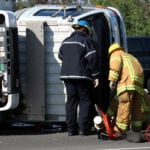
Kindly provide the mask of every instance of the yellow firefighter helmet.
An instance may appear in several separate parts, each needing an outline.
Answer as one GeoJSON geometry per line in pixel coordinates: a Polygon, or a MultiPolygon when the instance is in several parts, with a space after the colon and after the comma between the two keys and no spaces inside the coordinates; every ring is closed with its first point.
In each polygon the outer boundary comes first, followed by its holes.
{"type": "Polygon", "coordinates": [[[113,51],[118,50],[123,50],[125,49],[118,44],[119,43],[116,43],[112,44],[109,48],[109,53],[110,55],[113,51]]]}

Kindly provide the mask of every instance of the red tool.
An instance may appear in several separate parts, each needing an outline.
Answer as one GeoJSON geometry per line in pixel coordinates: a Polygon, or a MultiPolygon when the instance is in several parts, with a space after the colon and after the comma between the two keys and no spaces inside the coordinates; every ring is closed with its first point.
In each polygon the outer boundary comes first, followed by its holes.
{"type": "Polygon", "coordinates": [[[149,124],[146,129],[145,132],[145,137],[148,142],[150,142],[150,124],[149,124]]]}
{"type": "MultiPolygon", "coordinates": [[[[114,124],[114,120],[113,120],[99,107],[98,106],[98,111],[99,111],[103,119],[104,124],[106,129],[106,133],[107,133],[110,139],[114,140],[118,139],[118,136],[117,136],[115,131],[113,130],[115,122],[114,124]]],[[[123,139],[123,134],[120,130],[121,136],[120,135],[119,139],[123,139]]]]}

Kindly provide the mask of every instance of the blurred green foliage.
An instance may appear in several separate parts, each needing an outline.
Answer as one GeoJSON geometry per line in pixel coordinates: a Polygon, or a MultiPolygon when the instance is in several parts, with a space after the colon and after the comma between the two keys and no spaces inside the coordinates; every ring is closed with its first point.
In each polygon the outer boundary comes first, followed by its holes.
{"type": "Polygon", "coordinates": [[[98,5],[108,6],[112,6],[116,8],[121,12],[124,19],[126,25],[127,35],[136,35],[134,36],[141,35],[150,35],[150,3],[149,1],[139,0],[111,0],[113,1],[107,0],[92,0],[93,4],[98,5]]]}

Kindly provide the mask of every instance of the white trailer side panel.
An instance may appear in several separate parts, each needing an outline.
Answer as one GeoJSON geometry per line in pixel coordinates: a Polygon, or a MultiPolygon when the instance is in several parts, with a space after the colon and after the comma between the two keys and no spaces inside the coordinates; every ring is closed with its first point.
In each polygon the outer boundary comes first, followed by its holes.
{"type": "MultiPolygon", "coordinates": [[[[65,121],[65,109],[66,93],[63,82],[59,79],[60,70],[61,62],[58,57],[58,53],[61,43],[64,39],[66,37],[70,35],[72,31],[72,29],[69,24],[68,26],[67,24],[58,25],[58,23],[50,22],[51,21],[44,22],[40,21],[44,24],[43,28],[44,32],[44,45],[43,43],[44,51],[44,64],[45,64],[44,68],[45,82],[44,86],[45,90],[45,97],[46,98],[42,99],[44,103],[45,117],[45,121],[65,121]]],[[[24,21],[25,22],[21,21],[22,22],[18,22],[19,45],[20,61],[20,73],[22,89],[23,97],[23,104],[25,105],[24,114],[25,119],[30,120],[34,120],[34,115],[31,115],[32,111],[29,109],[31,104],[31,101],[36,101],[37,104],[38,102],[39,101],[33,99],[31,100],[27,97],[29,90],[26,89],[32,85],[27,85],[27,84],[31,84],[27,81],[27,75],[30,76],[30,73],[27,66],[28,62],[27,53],[28,50],[26,41],[28,37],[26,37],[27,33],[27,27],[32,24],[32,21],[28,22],[24,21]]],[[[33,39],[33,41],[29,44],[35,44],[33,39]]],[[[39,108],[39,113],[44,113],[40,110],[39,108]]],[[[32,92],[30,92],[30,96],[32,97],[32,92]]],[[[34,74],[36,79],[37,78],[36,74],[34,74]]],[[[37,23],[41,23],[38,20],[37,23]]],[[[37,37],[38,40],[41,37],[37,37]]],[[[35,89],[31,89],[31,91],[34,90],[35,89]]],[[[39,79],[36,80],[40,80],[40,77],[39,79]]],[[[32,51],[32,49],[29,50],[32,51]]],[[[33,65],[36,66],[36,64],[33,65]]],[[[34,88],[33,85],[32,88],[34,88]]]]}
{"type": "Polygon", "coordinates": [[[67,25],[54,25],[52,26],[50,22],[47,22],[47,24],[45,27],[45,49],[46,55],[45,53],[46,59],[46,83],[46,115],[48,119],[49,117],[53,120],[58,121],[65,121],[65,106],[66,94],[64,86],[62,82],[59,78],[61,62],[58,58],[58,54],[59,48],[61,44],[65,37],[69,36],[72,31],[71,27],[67,25]]]}

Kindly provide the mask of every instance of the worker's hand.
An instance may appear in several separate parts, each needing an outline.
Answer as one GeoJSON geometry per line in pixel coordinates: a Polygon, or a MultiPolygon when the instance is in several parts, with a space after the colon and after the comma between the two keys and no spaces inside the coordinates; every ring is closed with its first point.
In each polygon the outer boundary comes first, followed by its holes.
{"type": "Polygon", "coordinates": [[[115,90],[117,85],[116,82],[112,81],[110,81],[109,86],[112,91],[115,90]]]}
{"type": "Polygon", "coordinates": [[[94,88],[98,87],[99,83],[99,79],[95,79],[94,82],[94,88]]]}

